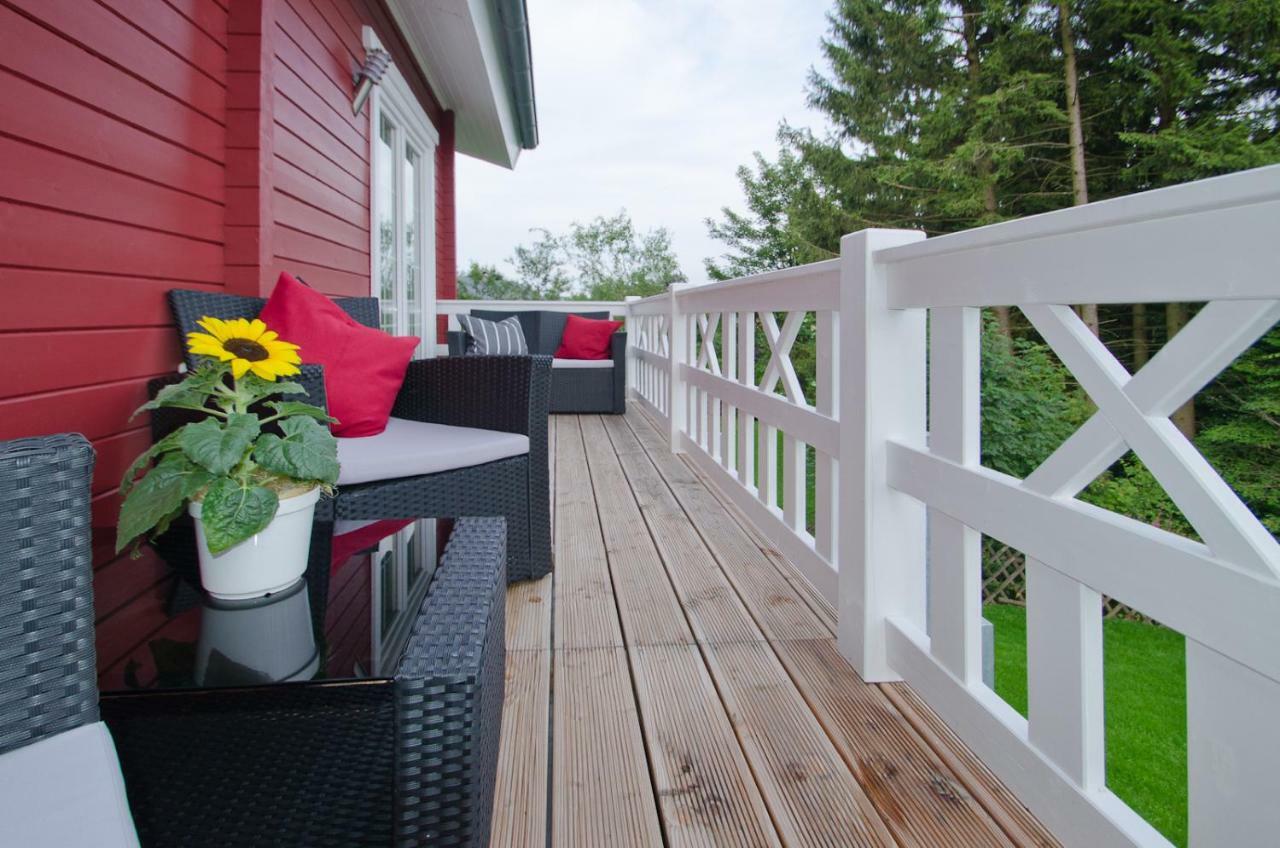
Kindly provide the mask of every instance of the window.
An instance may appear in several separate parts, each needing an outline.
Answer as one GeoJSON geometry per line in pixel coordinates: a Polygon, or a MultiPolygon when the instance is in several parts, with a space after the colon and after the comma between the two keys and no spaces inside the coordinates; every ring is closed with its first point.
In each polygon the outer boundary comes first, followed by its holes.
{"type": "MultiPolygon", "coordinates": [[[[433,355],[435,319],[434,275],[434,151],[439,139],[417,99],[393,64],[370,98],[371,139],[371,268],[372,294],[379,298],[382,328],[388,332],[422,338],[418,356],[433,355]]],[[[365,30],[365,48],[380,46],[369,28],[365,30]]]]}
{"type": "MultiPolygon", "coordinates": [[[[418,357],[435,355],[435,273],[434,156],[439,136],[407,83],[393,63],[369,99],[371,138],[371,294],[379,298],[381,328],[390,333],[420,337],[418,357]]],[[[435,568],[436,521],[421,520],[383,541],[371,562],[375,603],[372,612],[372,661],[376,673],[389,673],[398,657],[435,568]]],[[[373,31],[364,28],[365,49],[382,47],[373,31]]]]}

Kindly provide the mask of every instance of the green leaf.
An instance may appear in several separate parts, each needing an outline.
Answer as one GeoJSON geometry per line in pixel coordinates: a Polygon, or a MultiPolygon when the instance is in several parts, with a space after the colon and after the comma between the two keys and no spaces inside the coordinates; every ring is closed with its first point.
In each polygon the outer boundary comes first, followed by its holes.
{"type": "Polygon", "coordinates": [[[133,414],[135,416],[145,411],[164,407],[203,410],[209,398],[228,372],[228,367],[220,363],[201,366],[195,371],[188,374],[181,382],[164,386],[152,400],[137,409],[133,414]]]}
{"type": "Polygon", "coordinates": [[[120,552],[134,539],[144,535],[159,525],[166,526],[189,498],[212,481],[214,477],[203,469],[192,464],[184,454],[175,452],[168,454],[132,488],[122,502],[119,514],[116,553],[120,552]]]}
{"type": "Polygon", "coordinates": [[[178,444],[189,459],[214,474],[227,474],[241,462],[260,432],[260,424],[257,415],[251,414],[232,414],[224,421],[212,418],[186,425],[179,431],[178,444]]]}
{"type": "Polygon", "coordinates": [[[294,416],[307,416],[325,423],[333,423],[338,420],[330,416],[322,409],[312,404],[296,401],[270,401],[264,405],[273,410],[281,418],[286,418],[294,416]]]}
{"type": "Polygon", "coordinates": [[[279,395],[299,394],[306,395],[307,391],[303,386],[297,383],[285,381],[269,381],[261,378],[249,371],[237,381],[237,390],[247,403],[253,403],[270,396],[279,395]]]}
{"type": "Polygon", "coordinates": [[[156,457],[163,453],[177,449],[177,438],[180,431],[175,431],[152,445],[138,457],[124,473],[120,486],[120,492],[121,496],[127,496],[134,485],[136,476],[140,470],[156,457]]]}
{"type": "Polygon", "coordinates": [[[330,484],[337,482],[339,470],[336,451],[336,440],[327,429],[310,417],[295,417],[280,421],[280,428],[286,435],[282,438],[273,434],[265,434],[258,438],[254,451],[254,459],[262,468],[300,481],[314,480],[330,484]]]}
{"type": "Polygon", "coordinates": [[[203,524],[206,542],[211,553],[217,554],[249,538],[264,529],[275,516],[278,505],[278,496],[269,489],[224,477],[215,481],[210,487],[202,502],[201,520],[203,524]]]}

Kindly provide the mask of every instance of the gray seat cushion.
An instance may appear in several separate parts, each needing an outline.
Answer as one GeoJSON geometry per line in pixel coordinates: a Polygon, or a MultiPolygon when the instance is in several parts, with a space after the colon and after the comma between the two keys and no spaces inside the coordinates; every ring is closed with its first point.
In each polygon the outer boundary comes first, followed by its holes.
{"type": "Polygon", "coordinates": [[[529,453],[529,441],[527,435],[406,420],[392,417],[385,431],[375,436],[356,438],[339,438],[337,452],[341,468],[338,486],[422,475],[477,465],[529,453]]]}
{"type": "Polygon", "coordinates": [[[0,755],[0,844],[33,848],[137,848],[138,842],[113,741],[104,723],[97,722],[63,732],[0,755]]]}
{"type": "Polygon", "coordinates": [[[614,365],[613,360],[609,359],[596,360],[594,359],[569,359],[555,358],[552,362],[553,369],[611,369],[614,365]]]}

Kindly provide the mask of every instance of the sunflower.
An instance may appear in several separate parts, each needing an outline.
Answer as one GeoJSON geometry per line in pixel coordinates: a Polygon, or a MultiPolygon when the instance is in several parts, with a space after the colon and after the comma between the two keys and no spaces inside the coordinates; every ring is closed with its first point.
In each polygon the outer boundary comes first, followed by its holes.
{"type": "Polygon", "coordinates": [[[278,334],[270,330],[261,320],[255,319],[251,321],[241,318],[226,321],[206,316],[197,322],[207,333],[192,332],[188,334],[188,349],[193,355],[204,356],[230,363],[234,377],[238,379],[251,370],[258,377],[269,381],[298,374],[301,361],[297,351],[299,346],[279,340],[278,334]]]}

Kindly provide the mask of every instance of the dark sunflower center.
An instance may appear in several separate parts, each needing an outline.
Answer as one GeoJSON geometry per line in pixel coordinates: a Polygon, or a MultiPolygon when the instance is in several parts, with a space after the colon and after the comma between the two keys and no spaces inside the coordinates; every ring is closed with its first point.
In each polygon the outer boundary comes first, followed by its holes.
{"type": "Polygon", "coordinates": [[[241,338],[236,338],[225,341],[222,347],[239,358],[252,362],[264,360],[269,357],[269,352],[262,345],[255,341],[241,338]]]}

